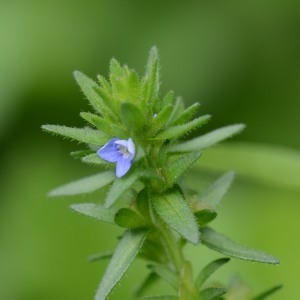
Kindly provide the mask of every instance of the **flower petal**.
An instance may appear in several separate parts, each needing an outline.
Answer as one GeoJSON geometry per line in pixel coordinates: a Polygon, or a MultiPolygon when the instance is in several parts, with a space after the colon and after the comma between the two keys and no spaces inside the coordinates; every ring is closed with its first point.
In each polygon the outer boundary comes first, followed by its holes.
{"type": "Polygon", "coordinates": [[[132,158],[130,159],[133,159],[135,155],[135,146],[131,138],[128,139],[128,144],[127,148],[130,153],[132,154],[132,158]]]}
{"type": "Polygon", "coordinates": [[[110,141],[97,151],[97,154],[103,159],[109,162],[116,162],[121,159],[122,159],[123,155],[119,151],[119,149],[117,145],[116,146],[116,141],[118,141],[118,138],[114,138],[110,140],[110,141]]]}
{"type": "Polygon", "coordinates": [[[117,177],[121,177],[126,174],[129,170],[131,166],[131,159],[122,157],[122,159],[118,160],[116,166],[116,175],[117,177]]]}

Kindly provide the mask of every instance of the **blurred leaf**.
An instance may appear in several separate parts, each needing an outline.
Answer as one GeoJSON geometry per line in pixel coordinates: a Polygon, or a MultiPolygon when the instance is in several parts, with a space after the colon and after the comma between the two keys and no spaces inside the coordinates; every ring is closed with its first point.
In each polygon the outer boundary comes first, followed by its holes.
{"type": "MultiPolygon", "coordinates": [[[[199,168],[211,170],[218,172],[222,172],[231,168],[237,171],[240,176],[244,176],[260,184],[265,184],[273,187],[286,189],[300,191],[300,151],[276,146],[252,143],[231,143],[224,145],[220,145],[207,151],[205,157],[201,161],[201,166],[199,163],[199,168]]],[[[198,162],[194,165],[198,168],[198,162]]]]}
{"type": "Polygon", "coordinates": [[[84,157],[89,155],[94,154],[94,151],[90,150],[81,150],[77,151],[74,151],[70,153],[71,156],[76,159],[80,159],[84,158],[84,157]]]}
{"type": "Polygon", "coordinates": [[[204,193],[201,198],[201,202],[207,204],[210,208],[215,209],[219,204],[233,181],[235,174],[232,170],[222,176],[218,179],[211,185],[209,187],[204,193]]]}
{"type": "Polygon", "coordinates": [[[185,110],[172,124],[173,126],[176,125],[180,125],[186,123],[188,121],[192,118],[193,118],[197,111],[200,105],[199,103],[194,103],[194,104],[190,106],[186,109],[185,110]]]}
{"type": "Polygon", "coordinates": [[[76,128],[59,125],[44,125],[43,124],[42,129],[48,132],[72,139],[72,140],[76,140],[83,143],[90,144],[99,145],[103,145],[107,140],[107,138],[101,131],[88,128],[76,128]]]}
{"type": "Polygon", "coordinates": [[[174,91],[168,91],[164,97],[163,96],[162,103],[162,107],[163,109],[168,106],[173,104],[174,100],[175,100],[175,96],[174,91]]]}
{"type": "Polygon", "coordinates": [[[234,124],[236,125],[231,125],[217,129],[213,131],[198,137],[183,143],[171,146],[169,150],[171,152],[184,152],[200,150],[204,149],[218,143],[239,133],[245,128],[245,124],[234,124]]]}
{"type": "Polygon", "coordinates": [[[111,170],[109,170],[104,172],[77,180],[64,185],[57,188],[49,192],[49,196],[65,196],[81,194],[88,193],[98,190],[112,182],[115,178],[115,173],[111,170]]]}
{"type": "Polygon", "coordinates": [[[73,210],[77,212],[93,218],[95,218],[104,222],[111,224],[115,224],[114,219],[116,211],[115,209],[106,209],[102,204],[88,203],[83,203],[79,204],[74,204],[70,206],[73,210]]]}
{"type": "Polygon", "coordinates": [[[106,106],[106,105],[98,94],[96,93],[95,88],[99,87],[98,84],[84,74],[79,71],[74,71],[74,76],[78,84],[81,88],[82,91],[96,111],[97,111],[102,115],[106,117],[110,117],[114,116],[114,114],[109,107],[106,106]]]}
{"type": "Polygon", "coordinates": [[[152,264],[147,267],[151,268],[149,269],[158,275],[159,277],[163,279],[168,283],[176,290],[178,289],[179,283],[179,279],[176,275],[174,271],[169,269],[167,266],[160,264],[152,264]]]}
{"type": "Polygon", "coordinates": [[[210,248],[214,250],[232,257],[234,257],[255,262],[267,263],[272,264],[279,264],[278,259],[266,253],[249,248],[234,242],[225,236],[216,232],[210,228],[206,227],[201,229],[201,240],[203,244],[210,248]]]}
{"type": "Polygon", "coordinates": [[[151,139],[156,140],[161,140],[178,138],[183,135],[188,133],[192,130],[196,129],[204,124],[209,120],[211,116],[209,115],[205,115],[192,120],[192,121],[182,125],[173,126],[169,127],[155,136],[155,137],[151,139]]]}
{"type": "Polygon", "coordinates": [[[178,191],[173,189],[163,193],[159,194],[154,194],[151,199],[152,204],[154,208],[157,213],[166,224],[179,233],[186,239],[192,243],[196,245],[199,241],[199,237],[198,224],[197,224],[193,214],[184,198],[182,196],[178,191]]]}
{"type": "Polygon", "coordinates": [[[163,174],[164,177],[167,182],[169,187],[171,187],[174,183],[178,181],[178,180],[198,159],[201,155],[201,152],[197,151],[199,152],[184,153],[182,154],[170,155],[164,165],[162,170],[163,174]]]}
{"type": "Polygon", "coordinates": [[[282,285],[277,285],[273,287],[264,292],[253,298],[251,299],[254,300],[261,300],[265,299],[277,291],[282,288],[282,285]]]}
{"type": "Polygon", "coordinates": [[[136,298],[139,297],[147,291],[159,278],[157,274],[150,272],[152,273],[149,273],[143,282],[139,285],[134,293],[136,298]]]}
{"type": "Polygon", "coordinates": [[[141,130],[145,123],[145,118],[143,114],[139,108],[133,104],[129,102],[125,102],[121,104],[121,116],[122,120],[126,126],[129,130],[134,130],[136,131],[141,130]]]}
{"type": "Polygon", "coordinates": [[[118,210],[115,216],[114,220],[117,225],[124,228],[132,229],[139,228],[143,228],[147,226],[148,225],[145,219],[132,210],[127,208],[120,208],[122,209],[118,210]]]}
{"type": "Polygon", "coordinates": [[[194,284],[194,280],[193,275],[191,263],[187,261],[184,261],[180,273],[180,287],[178,292],[179,298],[180,300],[191,299],[199,299],[198,295],[198,291],[195,286],[194,284]]]}
{"type": "Polygon", "coordinates": [[[210,209],[202,209],[193,213],[196,218],[197,222],[200,226],[202,226],[210,222],[216,218],[217,214],[216,212],[210,209]]]}
{"type": "Polygon", "coordinates": [[[223,265],[229,261],[231,259],[227,258],[222,258],[213,261],[204,267],[200,272],[196,280],[196,284],[199,289],[210,276],[223,265]]]}
{"type": "Polygon", "coordinates": [[[179,298],[175,296],[170,295],[167,295],[163,296],[153,296],[141,298],[140,300],[179,300],[179,298]]]}
{"type": "Polygon", "coordinates": [[[146,235],[146,231],[126,231],[118,244],[110,262],[105,272],[95,297],[95,300],[105,300],[113,288],[119,281],[130,266],[138,253],[142,245],[146,235]]]}
{"type": "Polygon", "coordinates": [[[210,287],[205,289],[200,292],[200,299],[203,300],[215,300],[219,299],[219,297],[226,293],[227,290],[223,288],[218,288],[210,287]]]}
{"type": "Polygon", "coordinates": [[[93,262],[105,259],[111,258],[113,254],[113,252],[102,252],[104,253],[100,253],[94,254],[89,256],[88,259],[89,262],[93,262]]]}
{"type": "Polygon", "coordinates": [[[138,179],[141,173],[137,170],[132,171],[134,172],[130,172],[124,176],[120,178],[116,178],[113,183],[106,197],[105,201],[105,205],[107,208],[113,205],[115,201],[119,199],[119,197],[135,183],[138,179]]]}
{"type": "Polygon", "coordinates": [[[146,188],[145,188],[139,192],[137,196],[136,203],[137,208],[142,216],[143,216],[147,219],[150,220],[150,212],[149,201],[148,192],[146,188]]]}
{"type": "Polygon", "coordinates": [[[167,123],[167,126],[173,123],[184,111],[184,102],[182,98],[183,97],[177,97],[174,105],[173,108],[172,112],[169,119],[167,123]]]}

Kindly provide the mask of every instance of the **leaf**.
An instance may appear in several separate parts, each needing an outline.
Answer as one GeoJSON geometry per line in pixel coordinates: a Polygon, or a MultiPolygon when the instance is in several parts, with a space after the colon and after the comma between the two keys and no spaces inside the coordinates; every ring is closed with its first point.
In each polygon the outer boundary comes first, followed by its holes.
{"type": "Polygon", "coordinates": [[[180,234],[186,239],[192,243],[196,245],[199,241],[199,236],[198,225],[195,220],[194,216],[187,203],[180,193],[176,190],[173,189],[166,192],[160,194],[156,194],[152,195],[151,200],[152,204],[154,208],[157,213],[165,223],[180,234]]]}
{"type": "Polygon", "coordinates": [[[180,287],[178,292],[179,298],[180,300],[193,299],[199,299],[198,295],[198,291],[195,286],[194,283],[192,268],[191,263],[187,261],[184,261],[181,268],[180,275],[180,287]]]}
{"type": "Polygon", "coordinates": [[[171,146],[169,150],[171,152],[186,152],[200,150],[207,148],[224,140],[231,137],[236,134],[240,133],[245,127],[245,125],[243,124],[234,124],[236,125],[231,125],[220,128],[208,133],[188,141],[183,143],[171,146]]]}
{"type": "Polygon", "coordinates": [[[173,108],[171,115],[167,123],[167,127],[169,125],[179,117],[184,111],[184,103],[182,97],[177,97],[174,105],[173,108]]]}
{"type": "Polygon", "coordinates": [[[203,268],[199,274],[196,280],[196,284],[199,289],[204,283],[213,273],[230,260],[230,258],[221,258],[216,260],[215,260],[210,263],[203,268]]]}
{"type": "Polygon", "coordinates": [[[133,104],[129,102],[125,102],[123,103],[122,103],[120,108],[121,110],[121,116],[122,120],[126,126],[129,130],[134,130],[136,131],[141,130],[145,123],[145,118],[143,114],[139,108],[133,104]]]}
{"type": "Polygon", "coordinates": [[[199,103],[194,103],[194,104],[190,106],[186,109],[185,110],[172,124],[173,126],[176,125],[180,125],[185,123],[191,119],[196,113],[200,105],[199,103]]]}
{"type": "Polygon", "coordinates": [[[201,226],[205,225],[210,222],[216,218],[217,214],[214,210],[208,209],[202,209],[193,213],[196,218],[197,222],[198,223],[200,227],[201,226]]]}
{"type": "Polygon", "coordinates": [[[105,300],[113,288],[119,281],[130,266],[141,248],[146,235],[146,231],[126,231],[118,244],[110,262],[105,272],[95,297],[95,300],[105,300]]]}
{"type": "Polygon", "coordinates": [[[152,124],[150,129],[151,131],[151,135],[154,134],[164,126],[169,118],[173,108],[170,104],[169,106],[164,107],[153,119],[152,124]]]}
{"type": "Polygon", "coordinates": [[[114,221],[116,210],[108,209],[105,208],[102,204],[88,203],[83,203],[79,204],[74,204],[70,206],[73,210],[77,212],[93,218],[95,218],[106,223],[113,224],[115,224],[114,221]]]}
{"type": "Polygon", "coordinates": [[[172,103],[176,100],[175,99],[174,91],[170,90],[172,91],[168,91],[164,97],[163,96],[162,103],[162,107],[163,109],[168,106],[174,104],[172,103]]]}
{"type": "Polygon", "coordinates": [[[195,167],[210,171],[211,172],[222,172],[232,168],[238,172],[239,176],[243,176],[254,183],[262,184],[277,189],[279,188],[294,191],[300,191],[300,151],[295,149],[276,146],[272,146],[265,144],[254,143],[232,142],[225,145],[219,145],[207,151],[205,157],[201,160],[201,164],[196,163],[195,167]],[[280,176],[280,174],[284,174],[284,176],[280,176]]]}
{"type": "Polygon", "coordinates": [[[154,140],[162,140],[174,138],[178,138],[184,134],[188,133],[192,130],[203,125],[204,124],[209,120],[211,116],[209,115],[205,115],[198,118],[197,118],[190,122],[182,125],[172,126],[165,129],[165,130],[158,134],[153,138],[150,139],[154,140]]]}
{"type": "Polygon", "coordinates": [[[117,225],[121,227],[130,229],[143,228],[147,227],[149,225],[144,218],[143,218],[138,214],[132,210],[127,208],[120,208],[122,209],[118,210],[115,216],[114,220],[117,225]]]}
{"type": "Polygon", "coordinates": [[[72,139],[72,140],[76,140],[83,143],[90,144],[99,145],[103,145],[107,140],[107,138],[101,131],[88,128],[76,128],[59,125],[44,125],[43,124],[42,129],[48,132],[72,139]]]}
{"type": "Polygon", "coordinates": [[[135,170],[134,172],[131,172],[122,177],[118,178],[116,178],[107,195],[105,201],[105,207],[108,208],[114,204],[116,200],[118,200],[120,196],[134,184],[138,179],[140,175],[140,171],[135,170]]]}
{"type": "Polygon", "coordinates": [[[94,254],[89,256],[88,259],[89,262],[93,262],[105,259],[111,258],[113,254],[113,252],[103,252],[105,253],[100,253],[94,254]]]}
{"type": "Polygon", "coordinates": [[[282,285],[277,285],[273,287],[264,292],[253,298],[251,299],[254,300],[261,300],[265,299],[272,294],[282,288],[282,285]]]}
{"type": "Polygon", "coordinates": [[[179,283],[179,279],[174,272],[175,271],[170,270],[167,266],[159,264],[152,264],[148,266],[152,272],[156,273],[157,275],[163,279],[168,283],[176,290],[178,289],[179,283]]]}
{"type": "Polygon", "coordinates": [[[160,84],[159,67],[160,69],[159,62],[159,57],[158,50],[155,46],[151,48],[149,53],[145,76],[147,80],[147,87],[146,102],[148,102],[154,98],[158,97],[159,88],[160,84]]]}
{"type": "Polygon", "coordinates": [[[97,111],[104,116],[110,116],[113,114],[111,110],[107,107],[99,95],[96,93],[95,88],[99,87],[98,84],[84,74],[78,71],[75,71],[74,74],[75,79],[80,87],[82,91],[96,111],[97,111]]]}
{"type": "Polygon", "coordinates": [[[210,287],[205,289],[200,292],[200,296],[201,300],[215,300],[219,299],[219,297],[226,293],[227,290],[223,288],[218,288],[210,287]]]}
{"type": "Polygon", "coordinates": [[[71,156],[76,159],[82,159],[84,157],[94,153],[94,151],[90,150],[81,150],[77,151],[74,151],[70,153],[71,156]]]}
{"type": "Polygon", "coordinates": [[[159,278],[157,274],[150,272],[148,275],[142,283],[137,287],[135,292],[134,293],[136,298],[139,297],[147,291],[159,278]]]}
{"type": "Polygon", "coordinates": [[[271,264],[279,264],[279,260],[273,256],[270,255],[263,252],[252,249],[239,244],[231,240],[225,236],[216,232],[212,228],[206,227],[201,229],[201,240],[203,244],[212,249],[216,251],[232,257],[234,257],[245,260],[256,262],[266,263],[271,264]]]}
{"type": "Polygon", "coordinates": [[[214,209],[218,206],[225,194],[228,190],[234,179],[235,173],[236,172],[230,171],[232,172],[228,172],[215,181],[204,193],[201,198],[201,202],[207,204],[210,208],[214,209]]]}
{"type": "Polygon", "coordinates": [[[81,158],[81,161],[88,164],[102,166],[107,167],[111,165],[111,164],[107,162],[100,158],[98,154],[97,153],[93,153],[88,155],[87,155],[81,158]]]}
{"type": "Polygon", "coordinates": [[[168,184],[169,187],[173,185],[192,165],[195,161],[196,162],[201,155],[201,152],[191,152],[193,153],[188,153],[176,155],[170,155],[167,160],[164,166],[163,167],[163,175],[168,184]]]}
{"type": "Polygon", "coordinates": [[[81,194],[88,193],[98,190],[112,182],[115,178],[115,173],[111,170],[109,170],[104,172],[80,179],[69,183],[59,187],[49,192],[49,196],[65,196],[81,194]]]}

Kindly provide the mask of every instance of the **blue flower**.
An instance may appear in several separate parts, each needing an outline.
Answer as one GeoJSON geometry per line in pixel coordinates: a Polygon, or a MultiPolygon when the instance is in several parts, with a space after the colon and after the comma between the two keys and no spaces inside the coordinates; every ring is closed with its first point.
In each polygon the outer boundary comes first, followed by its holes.
{"type": "Polygon", "coordinates": [[[121,177],[127,173],[131,166],[131,163],[135,156],[135,146],[131,138],[127,140],[121,140],[118,138],[112,138],[110,141],[97,151],[97,154],[103,159],[109,162],[116,162],[116,176],[121,177]]]}

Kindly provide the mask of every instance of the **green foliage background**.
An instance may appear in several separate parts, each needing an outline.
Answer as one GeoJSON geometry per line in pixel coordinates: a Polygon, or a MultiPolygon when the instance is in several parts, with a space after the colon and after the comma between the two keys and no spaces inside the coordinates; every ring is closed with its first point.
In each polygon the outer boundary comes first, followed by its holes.
{"type": "MultiPolygon", "coordinates": [[[[98,74],[107,75],[109,61],[112,56],[143,73],[148,51],[152,45],[157,45],[161,55],[163,91],[172,89],[190,103],[197,101],[202,103],[201,114],[209,113],[214,116],[205,131],[225,125],[242,122],[248,125],[242,135],[223,146],[204,152],[201,177],[192,177],[188,183],[208,185],[221,171],[232,168],[238,171],[237,180],[223,204],[214,227],[230,234],[234,240],[273,254],[281,260],[281,265],[277,267],[248,263],[234,260],[218,273],[215,279],[227,282],[238,273],[257,292],[277,283],[284,283],[284,289],[274,295],[272,299],[296,299],[300,297],[296,275],[300,266],[298,232],[299,225],[300,161],[299,115],[300,109],[300,3],[296,0],[239,1],[121,1],[66,1],[0,0],[0,135],[1,147],[0,192],[0,300],[92,299],[107,262],[88,263],[86,257],[91,254],[112,249],[120,232],[72,212],[68,207],[71,203],[83,201],[82,197],[61,200],[45,198],[48,190],[77,178],[98,172],[95,167],[87,167],[67,155],[78,146],[43,133],[39,126],[46,123],[83,127],[84,123],[78,116],[79,112],[87,110],[88,105],[71,75],[75,68],[94,78],[98,74]]],[[[146,271],[143,262],[137,262],[121,285],[109,299],[130,299],[130,292],[146,271]]],[[[193,257],[195,266],[203,266],[209,258],[219,257],[207,250],[190,247],[185,250],[193,257]]],[[[91,201],[99,199],[99,193],[93,195],[91,201]]]]}

